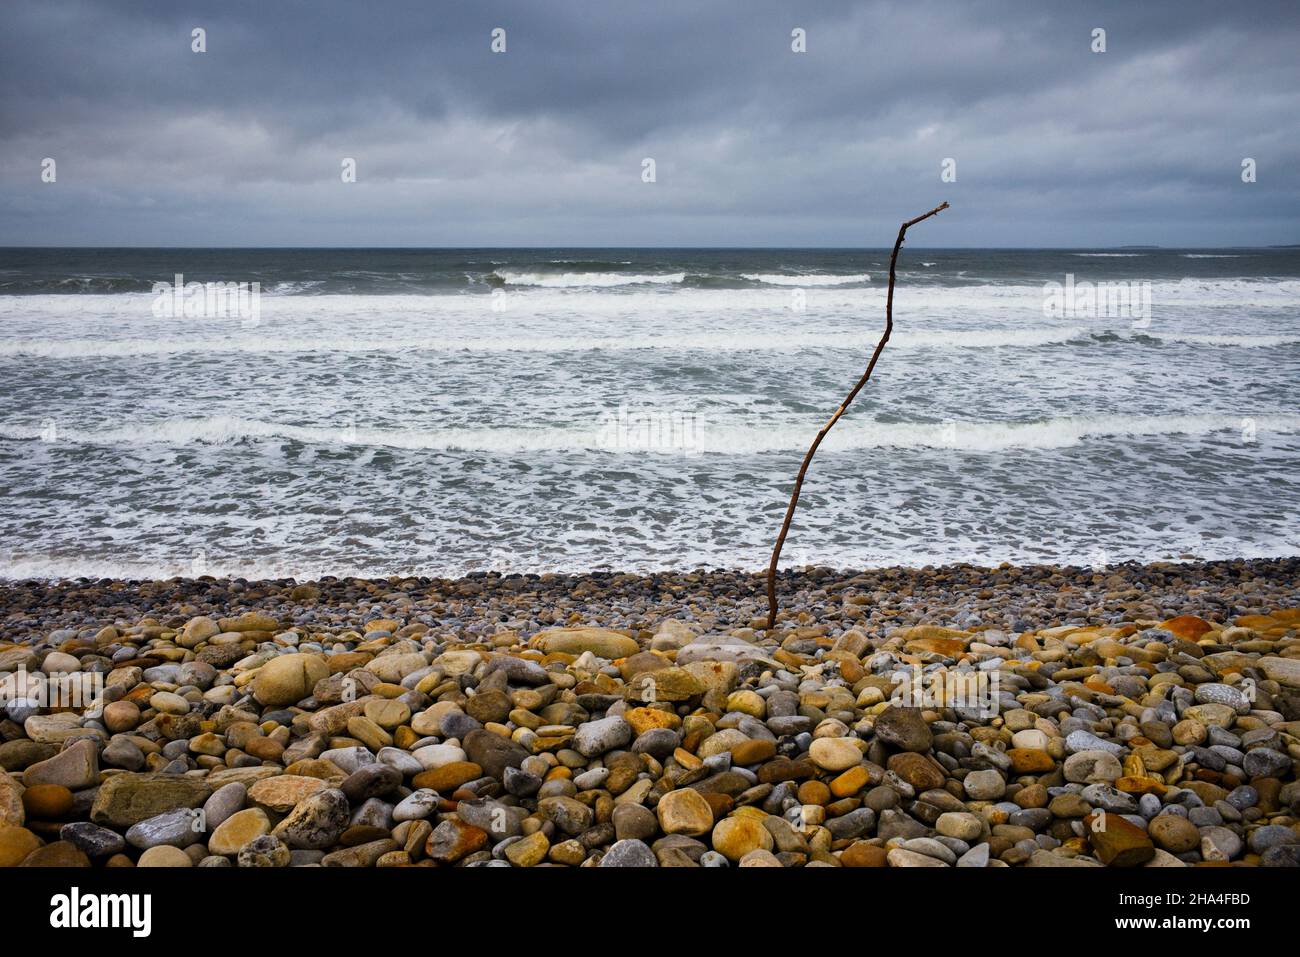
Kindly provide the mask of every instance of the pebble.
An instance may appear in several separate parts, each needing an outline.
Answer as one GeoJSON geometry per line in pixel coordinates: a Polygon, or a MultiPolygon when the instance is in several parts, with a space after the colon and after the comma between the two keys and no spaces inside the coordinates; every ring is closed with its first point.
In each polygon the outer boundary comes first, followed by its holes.
{"type": "Polygon", "coordinates": [[[63,825],[59,833],[60,839],[76,846],[90,858],[108,857],[123,852],[127,846],[124,836],[112,830],[87,822],[75,822],[63,825]]]}
{"type": "Polygon", "coordinates": [[[29,820],[49,820],[62,818],[68,815],[74,805],[74,794],[69,788],[61,784],[35,784],[26,788],[22,795],[22,800],[25,812],[29,820]]]}
{"type": "Polygon", "coordinates": [[[1300,844],[1291,844],[1271,847],[1262,853],[1260,860],[1261,867],[1300,867],[1300,844]]]}
{"type": "Polygon", "coordinates": [[[955,865],[957,858],[957,854],[940,840],[935,838],[922,837],[906,840],[899,845],[902,849],[926,855],[940,860],[949,865],[955,865]]]}
{"type": "Polygon", "coordinates": [[[809,750],[809,756],[814,764],[826,771],[841,772],[860,763],[863,757],[862,751],[853,739],[843,738],[825,737],[815,739],[809,750]]]}
{"type": "Polygon", "coordinates": [[[711,833],[712,848],[725,857],[729,862],[738,863],[744,855],[755,849],[771,850],[774,843],[771,834],[760,821],[748,816],[733,816],[718,821],[711,833]]]}
{"type": "Polygon", "coordinates": [[[295,654],[286,654],[271,659],[259,669],[253,683],[253,694],[262,705],[281,706],[294,704],[310,695],[315,684],[328,676],[328,666],[324,658],[315,655],[295,654]]]}
{"type": "Polygon", "coordinates": [[[654,837],[658,830],[658,822],[655,812],[638,804],[624,802],[616,804],[611,819],[615,829],[615,835],[618,840],[641,840],[654,837]]]}
{"type": "Polygon", "coordinates": [[[216,789],[202,806],[205,824],[209,830],[214,830],[235,813],[243,808],[247,795],[247,786],[239,782],[231,782],[216,789]]]}
{"type": "Polygon", "coordinates": [[[895,705],[887,708],[878,715],[873,725],[874,736],[885,744],[904,751],[915,752],[927,752],[933,744],[933,735],[930,728],[923,719],[920,708],[912,707],[903,707],[895,705]]]}
{"type": "Polygon", "coordinates": [[[132,730],[139,724],[141,716],[140,708],[134,701],[116,701],[105,705],[103,716],[104,723],[108,730],[114,733],[119,733],[132,730]]]}
{"type": "Polygon", "coordinates": [[[1002,797],[1006,788],[1006,783],[1000,772],[990,769],[969,772],[963,780],[963,785],[967,795],[971,800],[984,801],[995,800],[1002,797]]]}
{"type": "Polygon", "coordinates": [[[512,865],[519,867],[533,867],[543,863],[551,847],[550,843],[542,831],[538,831],[510,844],[505,850],[505,855],[512,865]]]}
{"type": "Polygon", "coordinates": [[[972,847],[958,858],[957,867],[972,867],[979,868],[988,867],[991,852],[989,843],[981,843],[972,847]]]}
{"type": "Polygon", "coordinates": [[[1065,759],[1062,770],[1065,780],[1078,783],[1094,783],[1116,781],[1123,773],[1121,762],[1112,753],[1102,750],[1084,750],[1075,752],[1065,759]]]}
{"type": "Polygon", "coordinates": [[[143,852],[136,863],[137,867],[166,867],[170,868],[194,866],[194,861],[180,848],[168,845],[159,845],[150,847],[143,852]]]}
{"type": "Polygon", "coordinates": [[[1241,855],[1244,849],[1244,843],[1239,835],[1227,828],[1220,826],[1210,826],[1202,829],[1200,833],[1201,857],[1207,861],[1230,861],[1241,855]]]}
{"type": "Polygon", "coordinates": [[[0,856],[32,864],[175,860],[178,866],[835,866],[1182,866],[1199,862],[1296,866],[1295,695],[1295,560],[1109,568],[1103,579],[1058,568],[791,573],[779,630],[764,631],[751,578],[728,572],[634,576],[320,581],[307,606],[279,582],[185,583],[86,585],[74,594],[48,584],[36,615],[0,593],[21,645],[0,645],[5,670],[45,662],[106,675],[111,700],[97,722],[72,713],[41,714],[28,699],[10,699],[0,757],[0,856]],[[915,656],[932,672],[998,672],[1003,679],[999,711],[907,707],[893,697],[892,675],[915,656]],[[150,617],[128,617],[146,600],[150,617]],[[1248,702],[1242,675],[1256,681],[1248,702]]]}
{"type": "Polygon", "coordinates": [[[143,750],[134,742],[125,738],[116,738],[108,743],[99,757],[105,765],[129,771],[139,771],[144,768],[146,760],[143,750]]]}
{"type": "Polygon", "coordinates": [[[178,809],[160,814],[135,824],[128,829],[125,836],[128,843],[136,848],[145,849],[166,845],[182,848],[202,841],[204,836],[204,824],[201,813],[190,809],[178,809]]]}
{"type": "Polygon", "coordinates": [[[87,738],[70,743],[59,753],[45,760],[29,766],[24,773],[24,782],[27,787],[43,784],[57,785],[73,791],[85,789],[97,783],[99,774],[98,759],[99,749],[95,741],[87,738]]]}
{"type": "Polygon", "coordinates": [[[946,862],[929,855],[895,846],[887,852],[886,858],[889,866],[894,867],[944,867],[949,866],[946,862]]]}
{"type": "Polygon", "coordinates": [[[1244,761],[1240,765],[1248,776],[1252,778],[1269,777],[1280,777],[1291,769],[1293,762],[1291,757],[1276,750],[1265,748],[1255,748],[1245,755],[1244,761]]]}
{"type": "Polygon", "coordinates": [[[312,793],[296,804],[292,811],[272,831],[289,849],[324,850],[335,845],[349,824],[350,814],[348,798],[341,789],[328,788],[312,793]]]}
{"type": "Polygon", "coordinates": [[[271,823],[265,812],[259,808],[249,808],[234,813],[213,830],[207,844],[209,854],[221,856],[236,856],[242,848],[255,839],[269,833],[271,829],[271,823]]]}
{"type": "Polygon", "coordinates": [[[596,757],[616,748],[622,747],[631,742],[633,735],[632,727],[620,716],[614,716],[582,724],[573,736],[573,748],[587,758],[596,757]]]}
{"type": "Polygon", "coordinates": [[[1251,851],[1262,855],[1272,848],[1285,845],[1300,844],[1300,833],[1293,828],[1281,825],[1267,825],[1253,830],[1248,834],[1248,844],[1251,851]]]}
{"type": "Polygon", "coordinates": [[[241,848],[237,856],[237,867],[287,867],[291,863],[292,856],[289,848],[275,836],[270,834],[256,837],[241,848]]]}
{"type": "Polygon", "coordinates": [[[983,831],[983,822],[976,815],[963,812],[946,812],[938,817],[935,823],[935,829],[939,834],[967,841],[975,840],[983,831]]]}
{"type": "Polygon", "coordinates": [[[91,866],[89,858],[76,846],[66,841],[59,840],[39,847],[25,858],[19,866],[28,867],[55,868],[83,868],[91,866]]]}
{"type": "Polygon", "coordinates": [[[1065,743],[1066,750],[1071,753],[1094,751],[1107,752],[1116,756],[1122,755],[1125,750],[1124,746],[1116,742],[1107,741],[1087,731],[1081,730],[1072,731],[1066,738],[1065,743]]]}
{"type": "Polygon", "coordinates": [[[621,839],[616,841],[602,857],[599,866],[604,867],[658,867],[658,862],[651,848],[640,839],[621,839]]]}
{"type": "Polygon", "coordinates": [[[420,820],[430,817],[438,806],[441,799],[436,791],[427,788],[423,788],[413,792],[403,799],[395,806],[393,814],[394,820],[398,822],[420,820]]]}
{"type": "Polygon", "coordinates": [[[149,700],[150,707],[159,712],[180,715],[187,714],[190,710],[190,702],[181,696],[170,692],[156,692],[149,700]]]}
{"type": "Polygon", "coordinates": [[[279,775],[257,781],[247,790],[247,800],[276,814],[288,814],[301,802],[313,794],[328,787],[328,783],[318,778],[293,775],[279,775]]]}
{"type": "Polygon", "coordinates": [[[1045,751],[1048,747],[1049,739],[1046,733],[1037,729],[1025,729],[1015,733],[1012,737],[1011,746],[1016,749],[1023,749],[1033,751],[1045,751]]]}
{"type": "Polygon", "coordinates": [[[470,761],[453,761],[433,769],[412,775],[412,783],[419,788],[432,790],[441,793],[452,793],[462,786],[483,776],[486,770],[478,764],[470,761]]]}
{"type": "Polygon", "coordinates": [[[466,824],[455,818],[450,818],[442,822],[435,828],[426,842],[425,853],[432,860],[444,863],[453,863],[485,846],[488,840],[488,834],[482,829],[466,824]]]}
{"type": "Polygon", "coordinates": [[[461,800],[457,806],[457,818],[466,824],[480,829],[496,840],[520,834],[525,813],[523,809],[506,804],[490,798],[471,800],[461,800]]]}
{"type": "Polygon", "coordinates": [[[1157,846],[1173,854],[1183,854],[1198,848],[1200,844],[1200,833],[1196,826],[1184,817],[1174,814],[1160,814],[1151,820],[1148,826],[1148,831],[1152,839],[1157,846]]]}
{"type": "Polygon", "coordinates": [[[135,774],[127,773],[111,776],[99,788],[90,811],[90,817],[93,822],[104,826],[124,829],[165,812],[182,808],[194,808],[199,806],[211,795],[211,788],[206,782],[186,776],[167,774],[135,774]]]}
{"type": "Polygon", "coordinates": [[[1106,814],[1103,818],[1093,814],[1084,819],[1089,831],[1088,838],[1094,849],[1099,860],[1105,865],[1117,867],[1132,867],[1147,863],[1155,857],[1155,849],[1147,832],[1118,815],[1106,814]]]}
{"type": "Polygon", "coordinates": [[[41,839],[35,834],[24,827],[12,825],[0,825],[0,867],[17,867],[31,854],[41,846],[41,839]]]}

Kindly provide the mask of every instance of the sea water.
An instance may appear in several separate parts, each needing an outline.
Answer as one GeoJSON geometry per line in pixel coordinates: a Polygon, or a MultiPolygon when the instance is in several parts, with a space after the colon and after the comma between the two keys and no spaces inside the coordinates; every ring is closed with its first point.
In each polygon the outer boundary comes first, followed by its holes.
{"type": "MultiPolygon", "coordinates": [[[[862,372],[883,328],[888,250],[198,250],[0,250],[0,577],[97,577],[389,575],[765,567],[803,453],[862,372]],[[178,284],[239,283],[257,309],[175,308],[178,284]]],[[[1001,561],[1081,564],[1288,555],[1300,550],[1300,249],[944,250],[907,247],[900,258],[893,333],[872,379],[825,441],[810,470],[783,562],[851,567],[1001,561]]]]}

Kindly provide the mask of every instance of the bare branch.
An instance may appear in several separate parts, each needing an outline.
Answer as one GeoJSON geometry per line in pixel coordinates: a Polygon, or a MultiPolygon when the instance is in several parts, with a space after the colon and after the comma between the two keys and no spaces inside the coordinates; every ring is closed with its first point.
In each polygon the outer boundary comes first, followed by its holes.
{"type": "Polygon", "coordinates": [[[776,586],[775,581],[780,553],[787,536],[796,509],[805,475],[816,452],[822,441],[870,378],[879,357],[891,335],[893,323],[892,316],[896,261],[908,228],[915,225],[949,207],[949,203],[945,202],[935,208],[902,224],[892,251],[889,266],[889,279],[886,306],[886,323],[884,331],[871,357],[864,374],[814,439],[805,456],[795,482],[782,527],[772,553],[767,576],[768,618],[766,627],[770,630],[775,627],[777,612],[776,586]]]}

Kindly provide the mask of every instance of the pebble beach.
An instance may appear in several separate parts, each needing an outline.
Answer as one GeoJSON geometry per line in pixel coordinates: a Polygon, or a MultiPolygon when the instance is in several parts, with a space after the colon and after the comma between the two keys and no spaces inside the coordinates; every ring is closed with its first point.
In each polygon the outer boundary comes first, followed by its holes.
{"type": "Polygon", "coordinates": [[[249,581],[234,579],[9,581],[0,590],[0,865],[104,867],[1145,867],[1300,866],[1300,558],[1088,567],[892,568],[852,572],[813,567],[781,574],[778,626],[766,631],[762,576],[721,570],[680,573],[249,581]],[[98,696],[69,705],[72,692],[98,696]]]}

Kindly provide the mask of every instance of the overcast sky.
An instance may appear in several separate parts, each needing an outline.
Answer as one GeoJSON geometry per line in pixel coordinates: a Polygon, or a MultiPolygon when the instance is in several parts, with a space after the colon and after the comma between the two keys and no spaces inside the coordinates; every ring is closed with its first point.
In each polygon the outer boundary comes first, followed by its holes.
{"type": "Polygon", "coordinates": [[[613,245],[889,245],[900,221],[948,199],[954,209],[908,241],[917,246],[1253,245],[1300,241],[1300,5],[1284,2],[1068,3],[1053,0],[930,2],[710,0],[368,0],[212,0],[5,0],[0,7],[0,245],[334,245],[338,246],[613,245]],[[206,30],[207,53],[191,52],[191,30],[206,30]],[[1245,157],[1257,161],[1257,183],[1241,182],[1245,157]],[[341,182],[341,162],[356,160],[357,183],[341,182]],[[56,183],[41,182],[44,158],[56,160],[56,183]],[[1094,28],[1105,29],[1106,53],[1092,53],[1094,28]],[[643,159],[654,158],[657,182],[642,182],[643,159]],[[506,52],[491,51],[493,29],[505,29],[506,52]],[[795,28],[806,30],[806,53],[791,50],[795,28]],[[946,158],[955,160],[956,182],[940,181],[946,158]]]}

